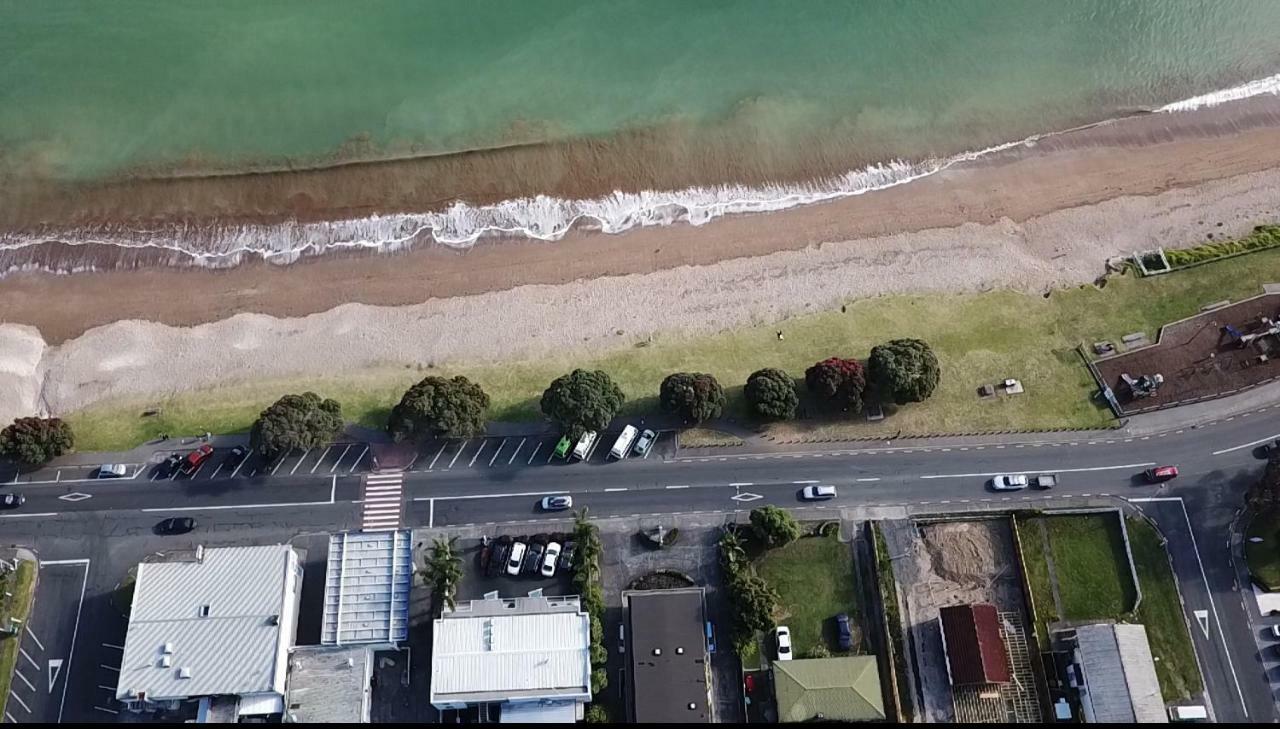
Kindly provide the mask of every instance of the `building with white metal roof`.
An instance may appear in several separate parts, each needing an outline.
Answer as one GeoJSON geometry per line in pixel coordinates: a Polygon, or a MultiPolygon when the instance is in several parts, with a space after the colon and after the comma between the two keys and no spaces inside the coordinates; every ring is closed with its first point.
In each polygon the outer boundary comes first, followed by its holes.
{"type": "Polygon", "coordinates": [[[238,697],[237,716],[279,715],[283,709],[288,651],[295,639],[302,573],[297,553],[287,545],[197,549],[193,558],[138,565],[131,611],[115,697],[135,711],[177,707],[183,701],[205,697],[238,697]]]}
{"type": "Polygon", "coordinates": [[[1084,719],[1090,723],[1167,723],[1167,717],[1145,629],[1142,625],[1122,624],[1096,624],[1075,627],[1075,661],[1081,675],[1076,686],[1084,719]]]}
{"type": "Polygon", "coordinates": [[[328,549],[321,643],[327,645],[380,644],[394,646],[408,639],[409,597],[412,585],[413,564],[411,531],[406,530],[377,532],[349,532],[331,535],[328,549]]]}
{"type": "Polygon", "coordinates": [[[590,622],[577,597],[535,597],[484,599],[458,605],[457,610],[446,611],[434,622],[430,702],[439,709],[459,709],[480,705],[521,717],[521,721],[538,722],[538,715],[562,717],[570,721],[583,718],[583,704],[590,700],[590,622]]]}

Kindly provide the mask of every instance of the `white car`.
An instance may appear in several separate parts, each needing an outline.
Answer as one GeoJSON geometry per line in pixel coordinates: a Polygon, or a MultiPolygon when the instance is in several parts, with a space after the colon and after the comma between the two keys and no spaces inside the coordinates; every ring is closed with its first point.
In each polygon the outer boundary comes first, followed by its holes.
{"type": "Polygon", "coordinates": [[[777,626],[774,631],[775,642],[777,654],[777,660],[782,661],[790,660],[794,659],[791,642],[791,635],[788,627],[784,626],[777,626]]]}
{"type": "Polygon", "coordinates": [[[995,490],[1016,490],[1026,488],[1029,482],[1026,475],[1018,474],[1012,475],[1002,475],[991,478],[991,487],[995,490]]]}
{"type": "Polygon", "coordinates": [[[656,434],[653,430],[645,429],[640,434],[633,447],[633,454],[643,457],[650,449],[653,445],[656,438],[656,434]]]}
{"type": "Polygon", "coordinates": [[[1270,625],[1270,633],[1273,638],[1280,639],[1280,625],[1270,625]]]}
{"type": "Polygon", "coordinates": [[[561,545],[553,541],[547,545],[542,561],[540,571],[542,576],[549,578],[554,576],[556,572],[558,558],[561,553],[561,545]]]}
{"type": "Polygon", "coordinates": [[[831,485],[812,485],[804,487],[801,493],[803,499],[812,501],[815,500],[824,500],[836,498],[837,494],[836,487],[831,485]]]}
{"type": "Polygon", "coordinates": [[[517,541],[512,544],[506,568],[506,573],[511,576],[519,576],[524,559],[528,547],[522,542],[517,541]]]}
{"type": "Polygon", "coordinates": [[[99,467],[97,475],[98,478],[118,478],[127,476],[129,471],[128,466],[124,464],[104,464],[99,467]]]}

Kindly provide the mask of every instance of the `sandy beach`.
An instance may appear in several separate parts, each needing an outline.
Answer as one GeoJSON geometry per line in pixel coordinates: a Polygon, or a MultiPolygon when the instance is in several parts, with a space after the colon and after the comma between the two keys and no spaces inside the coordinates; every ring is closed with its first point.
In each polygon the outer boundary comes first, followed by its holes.
{"type": "Polygon", "coordinates": [[[1243,114],[1179,115],[1186,132],[1173,136],[1146,117],[1057,139],[881,192],[782,212],[729,218],[700,227],[678,225],[614,235],[575,233],[557,243],[486,242],[465,253],[423,247],[398,254],[328,256],[285,267],[258,263],[222,271],[150,269],[63,276],[24,274],[0,280],[0,420],[32,409],[63,414],[107,398],[191,389],[300,374],[331,374],[406,363],[461,363],[529,358],[629,346],[652,335],[709,332],[826,308],[857,298],[900,293],[980,291],[1001,288],[1032,292],[1096,279],[1110,258],[1153,246],[1175,247],[1245,233],[1254,225],[1280,219],[1280,126],[1263,122],[1274,117],[1277,102],[1269,97],[1242,105],[1243,114]]]}

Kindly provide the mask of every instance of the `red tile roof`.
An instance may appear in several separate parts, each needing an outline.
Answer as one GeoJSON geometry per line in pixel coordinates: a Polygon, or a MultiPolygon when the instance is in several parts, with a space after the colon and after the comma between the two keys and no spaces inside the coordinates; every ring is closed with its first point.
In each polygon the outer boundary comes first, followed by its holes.
{"type": "Polygon", "coordinates": [[[953,685],[997,683],[1008,683],[1012,680],[1009,662],[1000,627],[1000,621],[995,607],[988,604],[973,604],[944,607],[939,612],[949,670],[953,685]]]}

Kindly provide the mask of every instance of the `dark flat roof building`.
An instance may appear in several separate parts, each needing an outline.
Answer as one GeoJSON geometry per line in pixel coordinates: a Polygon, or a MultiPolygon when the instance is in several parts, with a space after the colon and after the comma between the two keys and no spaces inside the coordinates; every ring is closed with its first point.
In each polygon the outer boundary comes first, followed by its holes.
{"type": "Polygon", "coordinates": [[[635,723],[688,723],[712,721],[710,674],[705,629],[704,588],[682,588],[673,590],[627,591],[622,594],[627,613],[628,634],[626,645],[630,655],[631,713],[635,723]]]}
{"type": "Polygon", "coordinates": [[[989,604],[971,604],[944,607],[940,609],[940,621],[949,676],[952,685],[997,684],[1009,683],[1012,679],[1009,661],[1000,627],[1000,620],[995,607],[989,604]]]}

